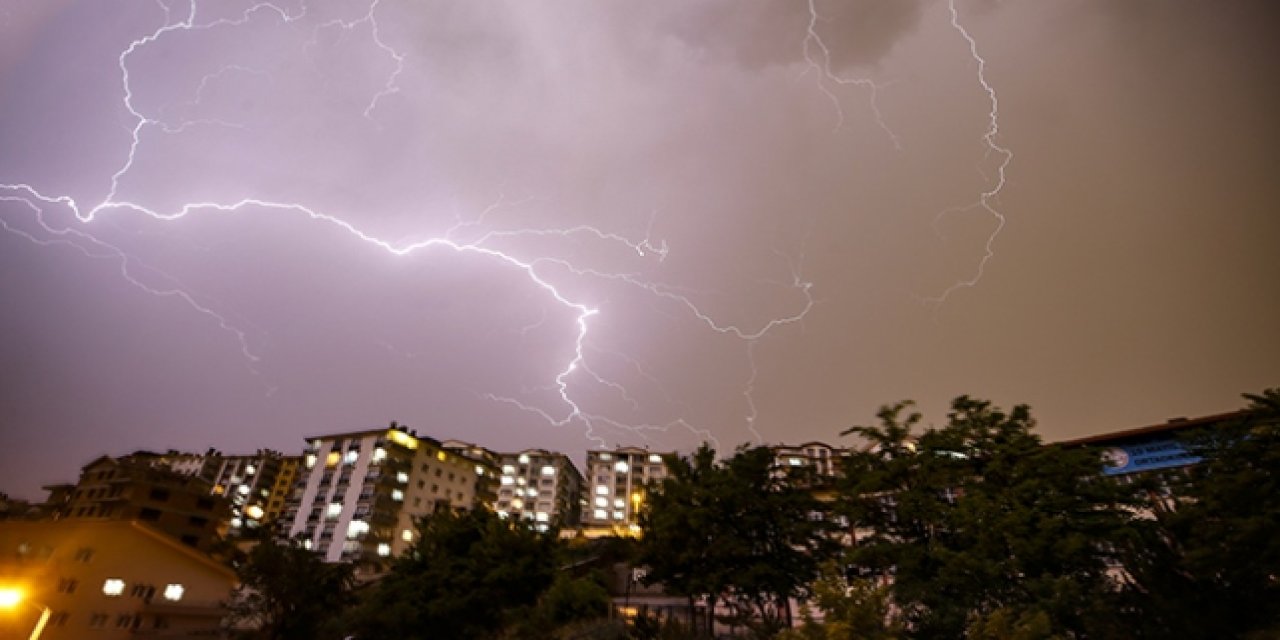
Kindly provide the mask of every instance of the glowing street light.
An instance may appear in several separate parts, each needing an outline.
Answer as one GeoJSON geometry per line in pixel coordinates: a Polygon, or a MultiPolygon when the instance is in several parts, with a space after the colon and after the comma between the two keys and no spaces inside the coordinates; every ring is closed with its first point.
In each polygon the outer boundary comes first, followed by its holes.
{"type": "Polygon", "coordinates": [[[15,609],[21,604],[25,603],[40,610],[40,616],[29,637],[30,640],[38,640],[51,615],[50,608],[27,599],[26,595],[22,589],[10,587],[0,588],[0,609],[15,609]]]}

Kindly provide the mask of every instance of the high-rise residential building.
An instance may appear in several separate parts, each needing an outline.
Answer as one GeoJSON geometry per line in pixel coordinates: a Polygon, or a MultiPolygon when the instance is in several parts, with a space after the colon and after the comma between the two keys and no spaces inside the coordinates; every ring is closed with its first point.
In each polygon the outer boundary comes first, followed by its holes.
{"type": "Polygon", "coordinates": [[[584,497],[583,522],[588,527],[607,527],[629,529],[636,524],[636,515],[645,499],[648,484],[661,481],[667,474],[664,456],[675,454],[652,452],[646,449],[634,447],[625,447],[612,450],[600,450],[588,451],[585,473],[589,490],[584,497]]]}
{"type": "Polygon", "coordinates": [[[219,538],[219,531],[229,515],[228,502],[213,494],[211,484],[199,477],[177,473],[163,466],[153,465],[147,457],[134,455],[117,458],[102,456],[84,466],[78,482],[72,487],[65,485],[50,486],[52,504],[56,504],[53,518],[73,520],[138,520],[193,547],[208,550],[219,538]]]}
{"type": "Polygon", "coordinates": [[[570,527],[580,524],[582,476],[567,455],[540,449],[529,449],[521,452],[500,454],[501,477],[496,506],[497,513],[505,517],[516,517],[534,521],[537,528],[545,531],[551,525],[570,527]]]}
{"type": "Polygon", "coordinates": [[[279,492],[277,514],[283,509],[283,495],[287,494],[287,485],[280,487],[281,475],[289,476],[286,470],[291,466],[296,469],[298,458],[291,458],[273,450],[263,449],[253,454],[241,455],[225,455],[218,453],[210,455],[208,467],[213,483],[212,493],[226,497],[231,507],[228,534],[234,537],[245,535],[271,519],[271,506],[274,491],[279,492]]]}
{"type": "Polygon", "coordinates": [[[321,553],[327,561],[364,560],[374,562],[400,554],[417,540],[416,518],[444,509],[469,509],[476,506],[476,476],[491,472],[484,462],[442,447],[441,443],[393,422],[390,428],[309,437],[299,473],[283,520],[283,532],[290,537],[302,537],[304,545],[321,553]]]}

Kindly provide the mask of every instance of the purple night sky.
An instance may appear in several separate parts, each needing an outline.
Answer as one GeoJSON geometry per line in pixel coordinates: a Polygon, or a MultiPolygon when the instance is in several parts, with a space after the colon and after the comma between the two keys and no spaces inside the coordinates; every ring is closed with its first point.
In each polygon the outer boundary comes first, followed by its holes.
{"type": "Polygon", "coordinates": [[[1031,406],[1049,440],[1235,409],[1241,394],[1280,384],[1280,79],[1279,13],[1272,2],[908,0],[492,3],[391,0],[240,2],[5,0],[0,9],[0,492],[39,499],[41,484],[71,481],[89,459],[141,449],[300,450],[304,436],[403,422],[436,438],[461,438],[503,451],[539,445],[574,456],[603,443],[686,449],[709,437],[724,449],[746,442],[836,441],[840,429],[871,421],[878,405],[913,397],[935,423],[959,393],[1031,406]]]}

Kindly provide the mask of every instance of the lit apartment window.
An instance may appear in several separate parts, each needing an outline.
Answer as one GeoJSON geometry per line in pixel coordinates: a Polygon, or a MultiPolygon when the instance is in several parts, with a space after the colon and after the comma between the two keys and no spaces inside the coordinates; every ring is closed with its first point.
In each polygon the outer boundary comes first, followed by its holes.
{"type": "Polygon", "coordinates": [[[317,461],[317,457],[313,454],[307,454],[304,460],[304,464],[307,469],[310,469],[314,467],[317,461]]]}
{"type": "Polygon", "coordinates": [[[359,450],[351,450],[346,453],[345,458],[346,464],[351,465],[355,464],[358,459],[359,455],[359,450]]]}
{"type": "Polygon", "coordinates": [[[601,484],[596,487],[595,491],[597,495],[609,495],[610,491],[608,486],[601,484]]]}
{"type": "Polygon", "coordinates": [[[515,480],[514,478],[510,476],[505,475],[500,478],[500,483],[503,485],[510,485],[514,484],[515,480]]]}
{"type": "Polygon", "coordinates": [[[594,502],[595,506],[600,507],[607,507],[609,503],[607,498],[601,496],[597,496],[594,502]]]}
{"type": "Polygon", "coordinates": [[[403,491],[399,489],[393,489],[391,492],[391,498],[396,501],[403,501],[404,497],[403,491]]]}
{"type": "Polygon", "coordinates": [[[661,455],[657,454],[650,454],[648,458],[650,463],[661,463],[662,459],[661,455]]]}
{"type": "Polygon", "coordinates": [[[119,596],[124,592],[125,582],[123,579],[115,578],[109,578],[104,581],[102,590],[105,596],[119,596]]]}
{"type": "Polygon", "coordinates": [[[403,484],[407,484],[409,479],[408,473],[403,471],[397,472],[396,478],[399,483],[403,484]]]}
{"type": "Polygon", "coordinates": [[[163,595],[164,599],[170,601],[175,602],[180,601],[183,596],[185,589],[182,584],[172,583],[164,587],[163,595]]]}
{"type": "Polygon", "coordinates": [[[543,476],[554,476],[556,472],[555,467],[550,465],[541,467],[541,472],[543,476]]]}
{"type": "Polygon", "coordinates": [[[549,514],[546,512],[540,511],[535,513],[535,520],[538,522],[549,522],[549,514]]]}
{"type": "Polygon", "coordinates": [[[338,517],[341,513],[343,507],[341,503],[337,502],[333,502],[328,505],[327,510],[327,517],[332,518],[338,517]]]}
{"type": "Polygon", "coordinates": [[[629,469],[629,465],[624,461],[618,461],[615,465],[615,470],[620,473],[626,473],[629,469]]]}
{"type": "Polygon", "coordinates": [[[608,513],[603,509],[596,509],[593,513],[593,518],[602,520],[608,518],[608,513]]]}
{"type": "Polygon", "coordinates": [[[480,465],[475,465],[475,471],[476,475],[481,476],[486,475],[486,471],[484,467],[480,465]]]}
{"type": "Polygon", "coordinates": [[[376,551],[379,556],[385,557],[390,556],[391,550],[390,544],[386,543],[381,543],[377,545],[376,551]]]}
{"type": "Polygon", "coordinates": [[[502,473],[506,475],[513,475],[515,472],[515,467],[511,465],[504,465],[502,468],[502,473]]]}
{"type": "Polygon", "coordinates": [[[341,454],[336,451],[331,451],[326,458],[326,467],[333,467],[337,466],[341,459],[341,454]]]}
{"type": "Polygon", "coordinates": [[[619,498],[614,500],[614,507],[617,509],[624,509],[626,504],[625,500],[619,498]]]}
{"type": "Polygon", "coordinates": [[[607,461],[612,459],[612,456],[608,453],[600,453],[599,455],[599,459],[602,460],[607,461]]]}
{"type": "Polygon", "coordinates": [[[349,525],[346,536],[349,539],[354,539],[368,532],[369,526],[367,522],[360,520],[352,520],[349,525]]]}
{"type": "Polygon", "coordinates": [[[386,458],[387,454],[386,450],[381,447],[378,447],[374,449],[372,456],[372,462],[380,462],[386,458]]]}
{"type": "Polygon", "coordinates": [[[613,520],[623,520],[625,516],[624,511],[613,511],[613,520]]]}
{"type": "Polygon", "coordinates": [[[410,529],[403,529],[401,536],[402,540],[409,542],[413,542],[414,532],[410,529]]]}
{"type": "Polygon", "coordinates": [[[520,464],[528,464],[531,458],[526,454],[521,454],[517,457],[520,464]]]}
{"type": "Polygon", "coordinates": [[[256,472],[256,468],[251,464],[246,466],[244,471],[245,475],[252,475],[256,472]]]}

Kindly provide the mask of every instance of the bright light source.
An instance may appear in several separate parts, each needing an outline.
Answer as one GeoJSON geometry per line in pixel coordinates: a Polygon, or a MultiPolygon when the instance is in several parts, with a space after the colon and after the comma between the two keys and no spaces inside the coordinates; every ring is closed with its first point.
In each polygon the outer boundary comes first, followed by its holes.
{"type": "Polygon", "coordinates": [[[163,592],[164,599],[175,602],[181,600],[185,590],[183,585],[174,583],[166,586],[163,592]]]}
{"type": "Polygon", "coordinates": [[[556,472],[555,467],[550,465],[541,467],[541,474],[544,476],[554,476],[556,472]]]}
{"type": "Polygon", "coordinates": [[[391,554],[391,548],[389,544],[385,543],[380,543],[377,547],[377,553],[379,556],[386,557],[391,554]]]}
{"type": "Polygon", "coordinates": [[[123,593],[125,586],[125,582],[123,579],[115,578],[109,578],[104,581],[102,590],[105,595],[112,596],[118,596],[123,593]]]}
{"type": "Polygon", "coordinates": [[[629,465],[624,461],[618,461],[615,465],[615,470],[621,473],[626,473],[629,469],[629,465]]]}
{"type": "Polygon", "coordinates": [[[528,464],[531,458],[526,454],[519,454],[518,459],[519,463],[524,464],[528,464]]]}
{"type": "Polygon", "coordinates": [[[25,594],[21,589],[15,588],[0,588],[0,608],[13,608],[23,601],[25,594]]]}
{"type": "Polygon", "coordinates": [[[261,519],[265,513],[262,507],[258,505],[251,505],[245,509],[245,514],[256,520],[261,519]]]}

